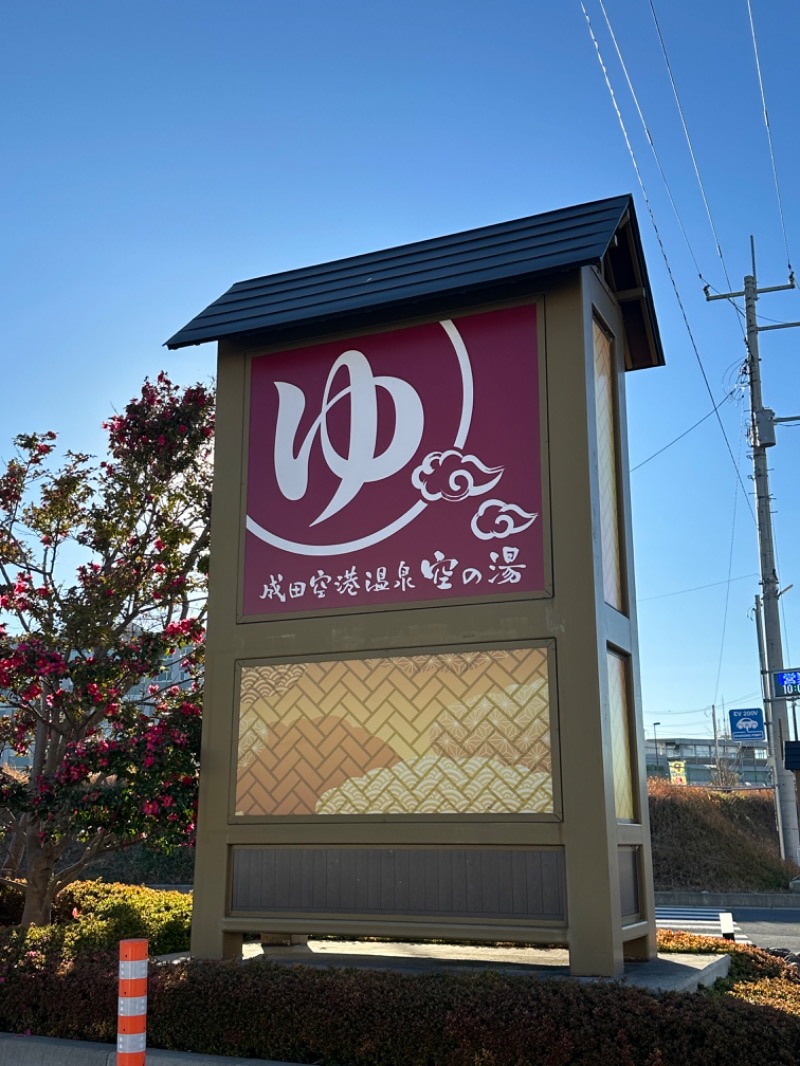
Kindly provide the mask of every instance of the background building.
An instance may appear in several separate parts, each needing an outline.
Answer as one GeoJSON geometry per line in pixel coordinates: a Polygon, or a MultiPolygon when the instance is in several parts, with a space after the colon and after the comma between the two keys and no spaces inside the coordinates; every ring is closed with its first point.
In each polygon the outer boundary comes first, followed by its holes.
{"type": "Polygon", "coordinates": [[[716,785],[726,787],[772,785],[772,778],[766,745],[745,745],[720,736],[718,740],[661,736],[646,739],[646,754],[647,776],[668,779],[685,778],[685,783],[691,785],[716,785]],[[683,764],[684,770],[677,764],[683,764]]]}

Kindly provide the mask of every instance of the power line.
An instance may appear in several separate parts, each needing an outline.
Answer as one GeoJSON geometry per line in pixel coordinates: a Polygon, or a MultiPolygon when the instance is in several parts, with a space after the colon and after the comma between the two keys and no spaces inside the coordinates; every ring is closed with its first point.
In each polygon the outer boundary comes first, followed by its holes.
{"type": "Polygon", "coordinates": [[[622,70],[641,122],[642,126],[667,193],[671,205],[691,258],[700,280],[705,282],[686,229],[676,203],[667,177],[656,149],[655,144],[641,107],[628,70],[606,9],[602,0],[598,0],[613,44],[622,70]]]}
{"type": "MultiPolygon", "coordinates": [[[[719,693],[719,688],[724,652],[730,597],[731,577],[734,549],[737,511],[738,495],[738,488],[735,484],[734,492],[732,524],[729,551],[729,560],[724,612],[717,673],[714,689],[714,703],[716,704],[719,693]]],[[[741,460],[742,443],[744,435],[744,428],[743,407],[740,402],[739,460],[741,460]]]]}
{"type": "Polygon", "coordinates": [[[655,10],[653,0],[649,0],[649,4],[660,45],[667,69],[670,83],[697,180],[716,247],[717,252],[721,262],[729,291],[733,288],[730,282],[720,242],[713,219],[694,150],[686,121],[663,37],[655,10]]]}
{"type": "Polygon", "coordinates": [[[710,583],[674,591],[669,593],[646,597],[641,598],[637,597],[637,603],[641,603],[659,599],[667,598],[716,587],[728,584],[735,581],[748,580],[759,577],[758,573],[752,573],[734,578],[730,578],[722,581],[710,583]]]}
{"type": "MultiPolygon", "coordinates": [[[[776,195],[789,274],[793,275],[780,188],[766,102],[760,61],[751,2],[747,0],[747,5],[756,67],[761,97],[762,107],[768,143],[776,195]]],[[[733,287],[729,283],[729,288],[733,287]]]]}
{"type": "MultiPolygon", "coordinates": [[[[734,298],[721,293],[717,288],[708,283],[707,290],[723,298],[736,310],[740,317],[744,320],[746,316],[745,308],[737,302],[734,298]]],[[[758,312],[756,316],[759,322],[765,322],[774,323],[786,327],[793,325],[794,323],[774,318],[758,312]]]]}
{"type": "MultiPolygon", "coordinates": [[[[579,0],[598,59],[630,156],[673,290],[707,391],[714,405],[715,400],[688,318],[665,248],[627,130],[589,15],[583,0],[579,0]]],[[[731,461],[735,470],[752,518],[756,521],[749,495],[743,481],[717,407],[714,411],[731,461]]]]}
{"type": "MultiPolygon", "coordinates": [[[[648,715],[663,714],[681,715],[707,713],[711,711],[712,705],[709,704],[701,708],[678,710],[666,709],[655,712],[648,712],[648,715]]],[[[758,696],[760,697],[760,693],[755,691],[751,691],[726,701],[730,706],[742,700],[749,699],[758,696]]]]}
{"type": "Polygon", "coordinates": [[[704,717],[708,715],[710,708],[708,708],[701,710],[675,711],[670,710],[659,712],[661,714],[679,716],[690,716],[695,717],[702,716],[704,717]]]}
{"type": "Polygon", "coordinates": [[[733,396],[740,386],[738,385],[729,391],[718,404],[695,423],[637,465],[630,468],[630,473],[634,472],[668,449],[673,445],[678,442],[713,415],[718,408],[733,396]]]}

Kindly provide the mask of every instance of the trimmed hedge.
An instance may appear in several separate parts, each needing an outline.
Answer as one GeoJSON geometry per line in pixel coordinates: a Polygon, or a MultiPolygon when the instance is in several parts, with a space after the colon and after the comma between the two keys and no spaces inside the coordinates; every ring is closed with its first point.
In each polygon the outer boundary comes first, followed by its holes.
{"type": "Polygon", "coordinates": [[[469,976],[434,974],[416,976],[370,971],[321,971],[298,967],[288,970],[258,962],[240,967],[192,963],[158,976],[150,1032],[157,1046],[340,1066],[475,1066],[600,1066],[743,1066],[752,1063],[755,1048],[761,1062],[796,1064],[800,1053],[800,1022],[777,1011],[756,1008],[729,998],[717,1000],[701,995],[654,995],[622,985],[512,977],[491,973],[469,976]],[[203,1016],[202,1033],[190,1017],[203,1016]]]}
{"type": "MultiPolygon", "coordinates": [[[[756,1061],[779,1065],[800,1063],[800,981],[796,969],[756,948],[680,933],[659,933],[660,951],[729,953],[732,973],[708,993],[655,995],[617,982],[588,983],[483,972],[475,975],[424,974],[279,966],[260,958],[246,963],[198,961],[151,965],[148,1004],[148,1042],[151,1047],[338,1066],[750,1066],[756,1061]]],[[[61,924],[41,928],[0,930],[0,1030],[114,1043],[117,1002],[117,941],[130,936],[148,936],[152,955],[183,949],[188,943],[191,896],[86,881],[72,886],[60,897],[57,910],[61,924]]]]}
{"type": "MultiPolygon", "coordinates": [[[[286,967],[255,959],[248,963],[195,961],[151,966],[147,1039],[150,1047],[339,1066],[657,1066],[752,1066],[753,1061],[796,1065],[800,1059],[800,1019],[787,1012],[743,1002],[731,995],[669,994],[658,996],[621,984],[549,980],[485,973],[465,976],[286,967]]],[[[55,942],[35,946],[17,929],[0,936],[0,1030],[113,1042],[116,1022],[117,962],[112,953],[83,953],[69,961],[60,956],[55,942]]],[[[754,948],[743,954],[742,973],[798,990],[789,968],[754,948]]],[[[756,998],[760,995],[758,979],[753,986],[756,998]]]]}

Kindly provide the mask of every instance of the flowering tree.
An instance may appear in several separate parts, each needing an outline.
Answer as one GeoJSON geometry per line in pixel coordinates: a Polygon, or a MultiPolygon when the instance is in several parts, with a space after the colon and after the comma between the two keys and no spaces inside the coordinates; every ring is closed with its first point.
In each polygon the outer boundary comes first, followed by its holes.
{"type": "Polygon", "coordinates": [[[109,457],[98,465],[88,455],[66,451],[60,466],[55,465],[56,434],[49,432],[16,437],[14,457],[0,468],[0,747],[24,757],[0,768],[0,881],[25,893],[23,924],[47,924],[55,895],[101,853],[144,839],[170,846],[193,838],[200,723],[200,694],[209,534],[213,397],[202,385],[180,390],[163,373],[106,424],[109,457]],[[158,683],[166,659],[181,654],[186,677],[180,685],[158,683]]]}

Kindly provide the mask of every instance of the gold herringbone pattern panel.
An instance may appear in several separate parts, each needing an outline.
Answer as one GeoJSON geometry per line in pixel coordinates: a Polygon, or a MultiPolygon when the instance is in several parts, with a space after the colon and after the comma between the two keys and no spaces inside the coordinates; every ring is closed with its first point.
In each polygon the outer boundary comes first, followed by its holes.
{"type": "Polygon", "coordinates": [[[609,688],[610,730],[612,749],[612,765],[615,793],[616,816],[619,821],[634,821],[633,778],[631,758],[627,688],[627,667],[626,660],[612,652],[607,653],[609,688]]]}
{"type": "Polygon", "coordinates": [[[333,715],[312,719],[299,719],[288,725],[279,723],[268,730],[266,742],[256,756],[252,751],[246,766],[240,767],[237,791],[237,811],[246,814],[262,814],[266,804],[271,814],[313,814],[321,792],[375,767],[388,767],[400,761],[399,757],[377,738],[333,715]]]}
{"type": "Polygon", "coordinates": [[[552,810],[549,705],[546,652],[540,648],[509,651],[469,652],[430,656],[396,657],[242,668],[236,811],[241,814],[388,813],[542,812],[552,810]]]}
{"type": "Polygon", "coordinates": [[[601,543],[605,601],[618,610],[622,610],[622,594],[616,449],[615,382],[612,342],[596,320],[593,327],[594,345],[596,417],[598,450],[598,469],[601,525],[601,543]]]}

